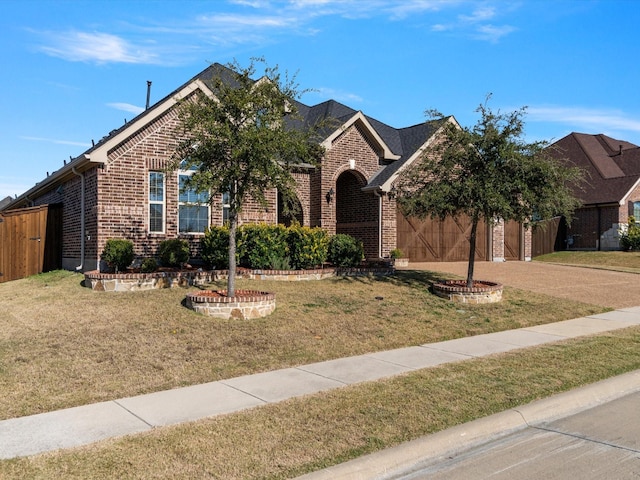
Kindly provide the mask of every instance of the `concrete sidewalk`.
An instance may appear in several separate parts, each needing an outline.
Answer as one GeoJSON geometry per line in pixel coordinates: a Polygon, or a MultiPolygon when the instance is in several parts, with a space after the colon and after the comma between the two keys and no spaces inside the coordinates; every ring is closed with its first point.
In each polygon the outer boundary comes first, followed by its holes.
{"type": "Polygon", "coordinates": [[[640,307],[630,307],[602,314],[549,324],[370,354],[334,360],[165,391],[29,416],[0,421],[0,459],[6,459],[84,445],[110,438],[147,431],[151,429],[238,411],[291,398],[362,382],[375,380],[429,367],[552,342],[619,329],[640,324],[640,307]]]}

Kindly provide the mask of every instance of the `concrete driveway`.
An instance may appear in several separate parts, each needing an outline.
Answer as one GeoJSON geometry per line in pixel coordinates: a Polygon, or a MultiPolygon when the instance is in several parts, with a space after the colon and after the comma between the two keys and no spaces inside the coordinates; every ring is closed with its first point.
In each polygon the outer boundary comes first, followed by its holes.
{"type": "MultiPolygon", "coordinates": [[[[539,262],[475,262],[474,279],[498,282],[504,285],[554,296],[613,308],[622,308],[640,305],[640,275],[606,270],[556,265],[539,262]]],[[[466,278],[467,262],[440,262],[438,263],[411,263],[407,268],[451,273],[466,278]]]]}

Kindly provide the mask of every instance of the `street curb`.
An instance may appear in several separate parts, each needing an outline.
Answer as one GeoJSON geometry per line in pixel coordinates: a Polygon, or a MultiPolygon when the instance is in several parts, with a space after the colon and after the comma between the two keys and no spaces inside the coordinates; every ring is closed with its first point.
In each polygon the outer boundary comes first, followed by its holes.
{"type": "Polygon", "coordinates": [[[538,401],[473,421],[384,450],[367,455],[350,461],[299,477],[299,480],[392,480],[401,474],[406,475],[411,471],[471,448],[505,436],[533,425],[541,424],[569,416],[638,391],[640,391],[640,370],[631,372],[549,397],[538,401]]]}

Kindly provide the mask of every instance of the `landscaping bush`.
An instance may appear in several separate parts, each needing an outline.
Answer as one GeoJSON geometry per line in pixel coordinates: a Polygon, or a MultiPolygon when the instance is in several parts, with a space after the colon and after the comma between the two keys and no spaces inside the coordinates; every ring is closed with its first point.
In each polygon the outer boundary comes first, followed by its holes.
{"type": "Polygon", "coordinates": [[[187,263],[190,257],[190,251],[188,242],[185,240],[176,238],[162,241],[159,246],[158,255],[162,264],[167,267],[178,267],[187,263]]]}
{"type": "Polygon", "coordinates": [[[108,239],[102,253],[101,258],[109,267],[117,272],[126,270],[133,261],[135,256],[134,251],[134,245],[132,241],[123,239],[108,239]]]}
{"type": "Polygon", "coordinates": [[[229,246],[229,228],[226,226],[214,226],[207,229],[201,240],[201,255],[203,260],[207,265],[216,269],[227,269],[229,262],[228,250],[229,246]]]}
{"type": "Polygon", "coordinates": [[[287,229],[282,225],[256,224],[248,224],[241,226],[238,230],[238,254],[240,263],[243,267],[258,269],[274,269],[274,266],[281,266],[287,260],[288,254],[288,248],[286,240],[287,236],[287,229]]]}
{"type": "Polygon", "coordinates": [[[152,258],[146,258],[142,261],[140,269],[142,273],[151,273],[157,270],[158,266],[156,259],[152,258]]]}
{"type": "MultiPolygon", "coordinates": [[[[312,228],[296,225],[287,228],[282,225],[253,224],[239,226],[236,240],[238,265],[252,269],[295,270],[315,268],[328,261],[336,266],[345,267],[359,266],[364,257],[364,250],[362,242],[348,235],[340,234],[330,238],[324,229],[317,227],[312,228]]],[[[211,227],[207,229],[201,243],[202,259],[209,265],[218,269],[228,268],[228,244],[229,228],[224,227],[211,227]]]]}
{"type": "Polygon", "coordinates": [[[640,224],[637,223],[634,216],[630,216],[628,220],[628,226],[625,230],[620,232],[620,245],[622,250],[627,251],[631,251],[640,250],[640,224]]]}
{"type": "Polygon", "coordinates": [[[324,229],[317,227],[313,228],[297,225],[293,225],[288,229],[287,240],[292,268],[297,269],[310,269],[321,265],[327,261],[328,255],[329,237],[324,229]]]}
{"type": "Polygon", "coordinates": [[[402,258],[404,257],[403,253],[400,248],[396,248],[390,251],[390,258],[393,259],[397,259],[402,258]]]}
{"type": "Polygon", "coordinates": [[[328,253],[328,258],[331,263],[338,267],[354,267],[359,266],[364,258],[364,248],[362,242],[347,234],[337,234],[330,238],[328,253]]]}

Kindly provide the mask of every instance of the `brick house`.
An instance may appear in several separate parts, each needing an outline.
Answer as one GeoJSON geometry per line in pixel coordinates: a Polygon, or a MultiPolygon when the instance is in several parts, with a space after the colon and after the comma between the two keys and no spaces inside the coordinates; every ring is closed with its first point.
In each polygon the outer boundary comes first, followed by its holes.
{"type": "Polygon", "coordinates": [[[618,232],[628,224],[628,219],[631,214],[640,219],[640,147],[628,142],[619,140],[600,134],[571,133],[553,144],[549,148],[552,155],[584,170],[586,175],[584,185],[573,193],[582,201],[582,207],[577,209],[570,227],[562,223],[558,233],[559,237],[557,244],[564,244],[565,248],[577,250],[616,250],[620,249],[618,232]]]}
{"type": "MultiPolygon", "coordinates": [[[[118,129],[111,132],[78,157],[72,159],[5,207],[11,209],[47,204],[61,204],[63,211],[62,268],[86,271],[99,268],[101,251],[109,238],[125,238],[133,240],[138,257],[152,256],[163,239],[180,237],[190,241],[193,258],[198,259],[199,240],[208,225],[222,225],[225,218],[225,199],[221,197],[211,205],[197,203],[201,198],[193,192],[180,190],[180,180],[190,172],[165,173],[164,168],[174,152],[181,134],[175,105],[177,101],[199,90],[212,96],[210,80],[215,76],[230,78],[230,71],[222,65],[213,65],[118,129]]],[[[396,129],[338,102],[331,100],[312,106],[298,104],[304,123],[310,123],[319,118],[331,118],[337,122],[338,128],[327,132],[322,144],[327,151],[318,167],[301,167],[295,173],[298,200],[301,208],[297,220],[303,225],[323,227],[330,233],[348,233],[364,241],[366,258],[385,258],[398,246],[414,260],[467,260],[466,236],[467,226],[461,219],[444,222],[422,221],[402,218],[390,193],[397,175],[420,155],[421,149],[437,136],[438,122],[428,122],[405,128],[396,129]]],[[[508,226],[499,223],[493,227],[484,226],[476,257],[482,260],[530,259],[530,235],[517,224],[511,225],[516,244],[508,246],[508,226]]],[[[270,205],[265,209],[249,201],[243,210],[240,222],[286,223],[292,220],[281,216],[278,191],[267,193],[270,205]]],[[[456,122],[452,116],[445,121],[456,122]]]]}

